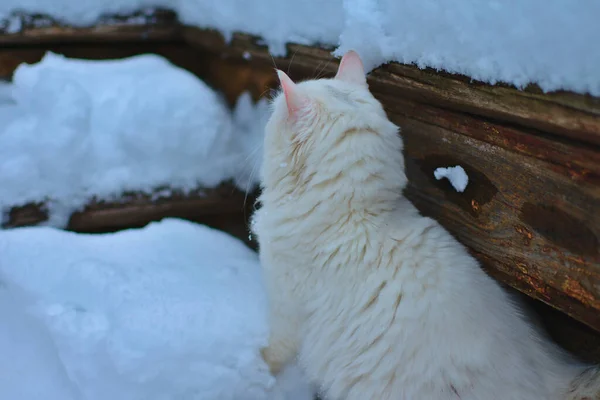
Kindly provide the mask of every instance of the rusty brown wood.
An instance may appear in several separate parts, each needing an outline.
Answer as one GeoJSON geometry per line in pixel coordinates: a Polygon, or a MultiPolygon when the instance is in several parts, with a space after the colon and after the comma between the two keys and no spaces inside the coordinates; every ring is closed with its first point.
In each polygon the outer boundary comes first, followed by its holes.
{"type": "MultiPolygon", "coordinates": [[[[370,87],[379,93],[406,98],[463,113],[470,113],[492,119],[496,119],[556,135],[589,143],[600,145],[600,99],[590,96],[564,92],[545,94],[537,87],[532,85],[524,90],[518,90],[507,85],[497,85],[493,86],[471,80],[467,77],[420,69],[415,66],[392,63],[375,70],[369,76],[370,87]]],[[[235,35],[229,45],[225,43],[218,33],[187,26],[182,32],[183,37],[191,44],[200,49],[219,52],[233,58],[238,58],[245,54],[253,60],[292,71],[300,71],[299,77],[312,77],[335,72],[338,62],[327,49],[294,44],[288,45],[288,53],[295,56],[286,58],[273,58],[257,39],[248,35],[240,34],[235,35]]]]}
{"type": "MultiPolygon", "coordinates": [[[[201,221],[209,217],[215,217],[234,214],[241,224],[247,212],[245,206],[249,204],[244,193],[230,185],[224,184],[216,188],[208,189],[199,189],[187,194],[175,191],[168,195],[162,196],[137,193],[125,194],[115,201],[97,201],[93,200],[82,210],[73,214],[68,223],[67,229],[79,232],[105,232],[128,228],[143,226],[152,221],[156,221],[167,217],[182,218],[194,221],[201,221]]],[[[39,224],[46,221],[48,217],[44,204],[29,204],[25,206],[13,208],[3,224],[2,228],[12,228],[39,224]]]]}
{"type": "Polygon", "coordinates": [[[167,10],[158,9],[151,13],[141,12],[132,13],[127,15],[105,15],[96,23],[91,26],[83,26],[79,27],[67,25],[48,16],[39,14],[34,15],[21,13],[15,13],[11,18],[20,20],[21,29],[15,32],[2,31],[2,21],[0,21],[0,47],[35,45],[54,43],[96,42],[156,41],[166,41],[175,40],[180,37],[180,28],[175,13],[167,10]]]}
{"type": "MultiPolygon", "coordinates": [[[[422,70],[414,66],[392,63],[374,71],[369,80],[372,87],[382,93],[388,92],[395,96],[401,96],[456,111],[470,113],[521,125],[553,134],[600,145],[600,99],[566,92],[543,94],[535,85],[520,91],[503,84],[492,86],[473,81],[464,76],[445,74],[429,70],[422,70]]],[[[101,42],[178,40],[183,37],[191,44],[204,50],[210,50],[241,59],[243,55],[268,64],[288,68],[291,58],[272,58],[256,38],[242,34],[236,34],[229,46],[218,33],[191,27],[179,27],[174,13],[160,9],[150,24],[132,25],[113,18],[110,23],[103,23],[90,27],[73,27],[61,25],[48,19],[48,26],[36,27],[25,24],[23,30],[14,34],[0,34],[0,46],[19,45],[32,45],[97,41],[101,42]]],[[[290,44],[289,51],[294,55],[292,68],[312,69],[312,75],[334,72],[338,61],[332,57],[329,50],[314,47],[290,44]]]]}
{"type": "MultiPolygon", "coordinates": [[[[513,150],[467,136],[458,128],[442,127],[419,120],[420,116],[390,113],[391,118],[403,128],[407,171],[411,183],[406,193],[424,214],[432,216],[477,253],[486,266],[512,277],[507,283],[539,299],[600,330],[600,214],[597,209],[600,202],[600,164],[579,156],[577,145],[572,148],[572,156],[591,169],[586,176],[575,173],[557,157],[551,159],[554,163],[527,156],[517,149],[513,150]],[[462,165],[471,179],[466,191],[458,194],[446,181],[436,181],[432,172],[438,167],[462,165]]],[[[498,129],[498,135],[503,135],[502,129],[498,129]]]]}
{"type": "Polygon", "coordinates": [[[0,78],[10,79],[15,69],[22,63],[37,63],[48,50],[69,57],[87,59],[114,59],[128,57],[144,53],[151,53],[161,55],[174,64],[202,77],[207,74],[210,65],[203,60],[203,54],[195,51],[182,42],[175,42],[169,43],[144,41],[137,43],[118,44],[107,42],[91,44],[87,43],[52,44],[33,46],[6,48],[0,47],[0,78]]]}

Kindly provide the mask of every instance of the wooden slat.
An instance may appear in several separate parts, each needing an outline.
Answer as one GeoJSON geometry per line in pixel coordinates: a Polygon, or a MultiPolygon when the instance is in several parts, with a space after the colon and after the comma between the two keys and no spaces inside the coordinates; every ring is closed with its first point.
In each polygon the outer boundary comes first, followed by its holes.
{"type": "MultiPolygon", "coordinates": [[[[246,195],[230,185],[225,184],[213,189],[199,189],[187,194],[175,191],[168,195],[163,196],[142,194],[138,193],[127,194],[114,201],[98,201],[92,200],[82,211],[76,212],[70,218],[67,229],[79,232],[105,232],[128,228],[143,226],[149,222],[168,217],[183,218],[194,221],[202,220],[208,216],[221,216],[229,214],[237,214],[241,224],[246,213],[246,206],[252,202],[252,198],[248,199],[246,195]]],[[[36,225],[44,222],[49,218],[43,204],[30,204],[25,206],[13,208],[2,225],[3,228],[9,228],[36,225]]]]}
{"type": "Polygon", "coordinates": [[[159,43],[145,42],[118,44],[107,42],[91,44],[87,43],[55,44],[9,48],[0,48],[0,79],[10,80],[15,69],[22,63],[35,63],[40,61],[44,54],[48,51],[74,58],[91,59],[95,60],[123,58],[145,53],[151,53],[161,55],[174,64],[187,70],[197,75],[206,75],[210,66],[203,60],[203,54],[195,51],[182,42],[159,43]]]}
{"type": "Polygon", "coordinates": [[[178,23],[176,14],[170,11],[162,9],[158,9],[151,12],[140,11],[126,15],[106,15],[102,17],[92,26],[77,27],[68,25],[56,20],[49,16],[38,14],[34,15],[21,13],[13,14],[10,19],[19,21],[20,30],[14,32],[8,31],[9,21],[0,21],[0,47],[32,45],[37,46],[50,43],[97,42],[155,41],[166,41],[179,39],[180,33],[180,27],[178,23]]]}
{"type": "MultiPolygon", "coordinates": [[[[392,63],[374,71],[370,80],[372,86],[382,92],[388,91],[392,93],[442,107],[514,123],[558,135],[600,145],[600,99],[566,92],[542,94],[538,87],[532,86],[522,91],[503,85],[492,86],[473,81],[463,76],[437,73],[430,70],[422,70],[412,66],[392,63]]],[[[255,38],[242,34],[235,34],[231,46],[227,46],[218,33],[191,27],[181,28],[174,13],[166,10],[157,10],[153,16],[140,13],[124,16],[107,16],[93,27],[73,27],[58,23],[45,16],[22,16],[23,29],[15,34],[0,33],[0,46],[54,44],[58,43],[135,41],[154,40],[177,40],[184,36],[190,43],[202,48],[238,56],[245,52],[249,56],[270,64],[274,61],[263,46],[258,45],[255,38]],[[146,23],[136,25],[124,21],[135,16],[146,18],[146,23]],[[46,21],[40,26],[40,21],[46,21]]],[[[312,74],[333,72],[338,62],[325,49],[292,44],[288,46],[290,54],[298,55],[293,61],[296,66],[314,69],[312,74]]],[[[286,67],[290,60],[276,58],[279,67],[286,67]]]]}
{"type": "MultiPolygon", "coordinates": [[[[506,85],[491,86],[480,82],[474,82],[464,76],[445,74],[430,70],[422,70],[414,66],[391,63],[375,70],[369,75],[369,83],[372,89],[382,94],[387,93],[397,97],[407,98],[460,112],[466,112],[492,119],[496,119],[572,139],[594,144],[600,146],[600,99],[589,96],[565,92],[543,94],[540,89],[533,85],[524,90],[517,90],[506,85]]],[[[187,26],[183,31],[184,38],[191,44],[201,49],[214,51],[238,58],[245,53],[254,60],[287,69],[292,61],[292,69],[302,70],[309,77],[335,72],[339,61],[331,56],[330,50],[307,46],[292,44],[288,45],[288,53],[294,57],[273,59],[264,46],[259,45],[258,39],[242,34],[235,34],[230,44],[226,44],[218,33],[187,26]]]]}
{"type": "Polygon", "coordinates": [[[507,283],[549,304],[554,305],[576,318],[600,330],[600,262],[598,240],[600,233],[600,214],[596,211],[600,200],[600,188],[597,184],[574,180],[566,173],[566,166],[560,165],[556,171],[554,165],[481,141],[475,140],[458,132],[419,121],[412,115],[392,114],[392,119],[402,127],[405,144],[407,172],[411,184],[407,191],[409,198],[424,214],[434,217],[475,252],[488,268],[501,272],[512,278],[507,283]],[[471,179],[465,193],[458,193],[445,181],[436,181],[432,174],[436,168],[461,164],[471,179]]]}
{"type": "MultiPolygon", "coordinates": [[[[407,172],[410,182],[406,194],[424,214],[434,217],[468,247],[491,275],[523,292],[556,308],[600,331],[600,141],[600,100],[571,93],[540,94],[534,87],[522,92],[506,86],[492,86],[469,82],[462,78],[395,64],[375,70],[369,77],[369,84],[375,96],[382,101],[391,119],[402,127],[405,146],[407,172]],[[457,193],[446,180],[437,181],[432,174],[436,167],[463,165],[471,179],[465,192],[457,193]]],[[[273,58],[250,36],[236,35],[230,45],[226,45],[218,34],[187,27],[183,34],[187,41],[200,50],[215,53],[207,80],[217,82],[231,93],[243,90],[218,72],[220,65],[246,63],[261,71],[256,79],[261,85],[276,86],[273,65],[288,71],[294,80],[334,74],[338,62],[325,50],[297,45],[289,45],[290,58],[273,58]]]]}

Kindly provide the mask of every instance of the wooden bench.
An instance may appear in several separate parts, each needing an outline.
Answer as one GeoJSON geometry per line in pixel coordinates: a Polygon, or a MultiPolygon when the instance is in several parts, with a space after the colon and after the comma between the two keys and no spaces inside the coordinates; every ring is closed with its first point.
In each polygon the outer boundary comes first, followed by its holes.
{"type": "MultiPolygon", "coordinates": [[[[544,94],[535,85],[521,91],[506,85],[489,85],[464,77],[393,63],[378,68],[369,75],[369,84],[375,96],[382,101],[391,119],[401,127],[405,143],[406,165],[410,184],[405,193],[424,214],[434,217],[470,249],[492,276],[561,312],[540,307],[564,345],[590,359],[600,360],[600,264],[600,99],[567,92],[544,94]],[[432,174],[435,168],[462,165],[471,179],[466,191],[458,194],[446,180],[437,181],[432,174]],[[582,323],[566,319],[565,314],[582,323]]],[[[78,29],[54,27],[51,35],[46,31],[39,36],[33,28],[21,36],[0,36],[0,75],[9,76],[18,63],[37,61],[47,48],[73,57],[92,58],[111,58],[146,52],[158,53],[193,72],[224,93],[231,104],[243,90],[250,90],[257,99],[277,86],[273,66],[289,71],[293,80],[333,75],[339,62],[326,49],[290,44],[288,48],[290,57],[273,59],[256,38],[238,33],[228,45],[217,32],[178,26],[174,18],[154,30],[147,26],[78,29]]],[[[239,225],[246,223],[239,213],[239,225]]]]}

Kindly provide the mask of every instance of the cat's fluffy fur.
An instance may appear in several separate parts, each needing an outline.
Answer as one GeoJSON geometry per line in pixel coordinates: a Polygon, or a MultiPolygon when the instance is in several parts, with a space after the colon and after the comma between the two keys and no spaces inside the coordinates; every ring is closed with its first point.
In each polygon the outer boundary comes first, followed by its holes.
{"type": "Polygon", "coordinates": [[[398,127],[389,121],[380,103],[369,92],[360,58],[352,51],[343,58],[336,78],[315,80],[294,84],[282,71],[278,71],[283,90],[274,100],[272,116],[265,131],[261,208],[254,215],[253,228],[260,244],[260,253],[270,297],[272,335],[262,354],[274,373],[296,356],[311,380],[320,385],[327,399],[366,400],[531,400],[600,399],[599,371],[574,362],[538,333],[522,314],[516,303],[485,273],[463,247],[434,220],[422,216],[401,194],[407,182],[398,127]]]}

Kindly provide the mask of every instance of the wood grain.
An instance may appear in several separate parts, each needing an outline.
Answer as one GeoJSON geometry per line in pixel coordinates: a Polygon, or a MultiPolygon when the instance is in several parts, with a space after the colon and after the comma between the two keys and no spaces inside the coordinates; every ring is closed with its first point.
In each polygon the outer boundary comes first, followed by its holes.
{"type": "Polygon", "coordinates": [[[476,255],[489,267],[516,278],[509,283],[521,290],[549,304],[556,305],[571,316],[600,329],[600,264],[598,238],[600,234],[600,214],[596,211],[600,200],[600,186],[570,179],[562,168],[555,172],[550,164],[480,141],[474,140],[452,130],[421,122],[411,116],[392,114],[392,119],[402,127],[405,146],[407,172],[411,184],[407,190],[408,197],[423,213],[436,219],[457,236],[460,241],[476,251],[476,255]],[[471,179],[466,191],[458,194],[446,181],[436,181],[432,172],[438,167],[462,165],[471,179]]]}
{"type": "Polygon", "coordinates": [[[112,43],[108,42],[96,43],[72,43],[50,44],[9,48],[0,47],[0,79],[10,80],[15,69],[22,63],[34,63],[39,62],[46,52],[50,51],[69,57],[96,60],[125,58],[139,54],[151,53],[161,55],[174,64],[187,70],[197,75],[205,75],[210,65],[203,60],[204,55],[195,51],[182,42],[162,42],[143,41],[136,43],[112,43]]]}
{"type": "MultiPolygon", "coordinates": [[[[409,98],[417,101],[463,113],[469,113],[531,128],[554,135],[585,142],[600,145],[600,98],[567,92],[556,92],[545,95],[537,86],[532,85],[523,90],[518,90],[508,85],[490,85],[474,81],[464,76],[442,73],[428,69],[422,70],[414,66],[391,63],[374,70],[369,76],[370,88],[382,94],[386,93],[396,97],[409,98]]],[[[310,78],[325,74],[334,74],[339,61],[331,55],[331,49],[327,49],[293,44],[288,45],[288,53],[293,56],[286,58],[273,58],[257,38],[243,34],[236,34],[228,46],[218,33],[187,26],[182,32],[183,38],[199,49],[215,51],[233,58],[239,58],[245,53],[255,61],[285,69],[301,71],[300,76],[310,78]]]]}
{"type": "MultiPolygon", "coordinates": [[[[391,63],[373,71],[369,80],[372,87],[376,90],[460,112],[467,112],[532,128],[551,134],[600,145],[600,99],[589,96],[565,92],[545,94],[534,84],[523,90],[518,90],[508,85],[490,85],[474,81],[467,77],[420,69],[415,66],[391,63]]],[[[217,32],[191,27],[182,27],[178,24],[176,15],[172,11],[158,9],[152,14],[140,12],[129,15],[104,16],[96,25],[88,27],[74,27],[63,24],[43,15],[17,15],[21,20],[22,29],[16,33],[0,32],[0,47],[14,46],[90,42],[177,41],[183,38],[189,43],[203,50],[218,52],[223,56],[241,59],[244,54],[254,60],[287,69],[292,58],[272,58],[264,46],[259,45],[259,39],[243,34],[235,34],[229,46],[217,32]],[[143,23],[127,22],[136,16],[142,18],[143,23]]],[[[311,77],[321,74],[334,72],[337,62],[328,49],[290,44],[288,54],[294,54],[292,66],[312,70],[311,77]]]]}
{"type": "MultiPolygon", "coordinates": [[[[168,194],[160,195],[164,190],[159,190],[151,195],[139,193],[133,193],[125,194],[115,201],[105,201],[91,200],[83,210],[74,213],[70,218],[67,229],[79,232],[108,232],[123,229],[143,226],[150,222],[169,217],[174,218],[182,218],[194,221],[204,220],[208,216],[214,216],[235,215],[241,224],[247,212],[246,205],[251,204],[252,198],[246,202],[246,195],[227,183],[216,188],[195,190],[189,194],[170,190],[168,194]]],[[[49,218],[44,204],[29,204],[22,207],[16,207],[9,211],[8,215],[1,227],[6,228],[35,225],[45,222],[49,218]]]]}
{"type": "Polygon", "coordinates": [[[9,18],[13,21],[18,21],[19,29],[14,32],[8,30],[9,20],[0,21],[0,47],[35,45],[66,42],[115,42],[138,41],[169,41],[179,38],[180,29],[176,14],[171,11],[162,9],[140,11],[128,14],[115,14],[103,15],[100,19],[90,26],[71,26],[49,16],[41,14],[28,14],[20,12],[13,13],[9,18]]]}

